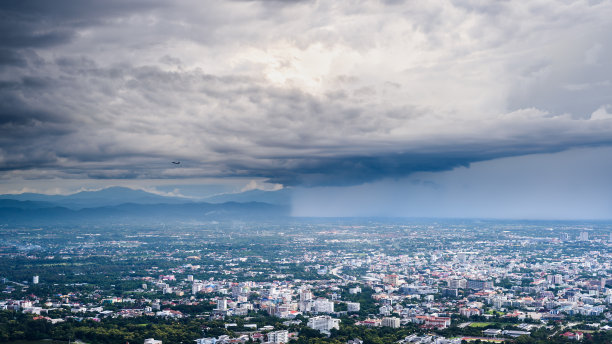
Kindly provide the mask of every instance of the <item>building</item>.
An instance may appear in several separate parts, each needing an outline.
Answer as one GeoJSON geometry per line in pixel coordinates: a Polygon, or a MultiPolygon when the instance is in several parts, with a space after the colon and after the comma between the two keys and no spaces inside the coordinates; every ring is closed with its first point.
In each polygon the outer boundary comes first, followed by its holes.
{"type": "Polygon", "coordinates": [[[379,308],[379,314],[387,316],[392,314],[391,313],[393,312],[393,308],[391,305],[387,304],[382,306],[379,308]]]}
{"type": "Polygon", "coordinates": [[[333,313],[334,311],[334,305],[333,301],[321,298],[322,299],[319,299],[315,300],[313,307],[313,311],[319,313],[333,313]]]}
{"type": "Polygon", "coordinates": [[[502,331],[501,329],[485,329],[487,330],[483,330],[483,335],[490,337],[496,337],[500,335],[501,335],[502,331]]]}
{"type": "Polygon", "coordinates": [[[448,288],[443,288],[441,291],[443,297],[458,297],[458,289],[448,288]]]}
{"type": "Polygon", "coordinates": [[[267,333],[267,336],[268,342],[275,343],[275,344],[286,343],[289,341],[289,334],[287,330],[281,330],[279,331],[275,331],[267,333]]]}
{"type": "Polygon", "coordinates": [[[548,275],[547,278],[547,282],[550,284],[562,284],[563,282],[563,280],[562,275],[558,274],[554,275],[548,275]]]}
{"type": "Polygon", "coordinates": [[[313,299],[313,295],[311,291],[309,290],[301,290],[299,294],[300,301],[307,301],[313,299]]]}
{"type": "Polygon", "coordinates": [[[382,319],[382,326],[394,328],[399,328],[400,326],[400,319],[396,317],[386,317],[382,319]]]}
{"type": "Polygon", "coordinates": [[[204,284],[200,283],[194,283],[192,286],[192,294],[196,294],[204,289],[204,284]]]}
{"type": "Polygon", "coordinates": [[[582,340],[583,336],[583,333],[581,332],[574,332],[576,333],[570,332],[566,332],[562,334],[561,335],[561,336],[570,340],[574,340],[578,341],[582,340]]]}
{"type": "Polygon", "coordinates": [[[588,241],[589,239],[589,233],[585,231],[584,231],[580,233],[578,239],[580,241],[588,241]]]}
{"type": "Polygon", "coordinates": [[[217,300],[217,310],[227,310],[227,299],[223,298],[217,300]]]}
{"type": "Polygon", "coordinates": [[[369,318],[365,319],[366,320],[356,322],[357,327],[358,326],[373,327],[380,327],[382,324],[382,320],[377,318],[372,318],[374,319],[369,318]]]}
{"type": "Polygon", "coordinates": [[[388,284],[395,286],[397,285],[399,280],[398,275],[394,274],[388,274],[390,275],[386,275],[383,279],[383,283],[388,284]]]}
{"type": "Polygon", "coordinates": [[[493,284],[491,281],[477,280],[468,280],[467,283],[467,287],[468,289],[477,290],[484,290],[491,289],[493,288],[493,284]]]}
{"type": "Polygon", "coordinates": [[[340,319],[335,319],[328,316],[317,316],[309,318],[307,325],[309,328],[320,331],[322,333],[326,334],[330,334],[331,329],[339,329],[340,319]]]}
{"type": "Polygon", "coordinates": [[[570,240],[570,236],[569,233],[561,233],[560,238],[560,240],[564,241],[568,241],[570,240]]]}
{"type": "Polygon", "coordinates": [[[515,338],[517,338],[521,336],[529,336],[531,333],[528,331],[507,330],[504,330],[503,332],[502,330],[502,335],[505,336],[515,338]]]}
{"type": "Polygon", "coordinates": [[[39,282],[39,277],[40,276],[37,275],[33,276],[32,281],[33,284],[38,284],[39,282]]]}
{"type": "Polygon", "coordinates": [[[468,317],[476,315],[481,315],[481,310],[477,308],[460,308],[460,315],[470,318],[468,317]]]}
{"type": "Polygon", "coordinates": [[[425,318],[424,325],[427,327],[434,327],[440,329],[444,329],[449,327],[451,323],[451,318],[447,317],[439,317],[429,316],[425,318]]]}
{"type": "Polygon", "coordinates": [[[156,340],[153,338],[149,338],[144,340],[144,344],[162,344],[162,341],[160,340],[156,340]]]}
{"type": "Polygon", "coordinates": [[[360,310],[360,303],[358,302],[347,302],[347,312],[359,312],[360,310]]]}
{"type": "Polygon", "coordinates": [[[465,289],[467,285],[467,280],[463,279],[452,279],[448,280],[448,287],[451,289],[465,289]]]}

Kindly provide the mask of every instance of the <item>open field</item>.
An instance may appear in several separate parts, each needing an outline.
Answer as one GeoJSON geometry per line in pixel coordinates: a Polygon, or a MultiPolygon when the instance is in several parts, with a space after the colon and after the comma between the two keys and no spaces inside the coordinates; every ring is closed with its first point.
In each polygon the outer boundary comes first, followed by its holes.
{"type": "Polygon", "coordinates": [[[468,326],[471,327],[486,327],[495,323],[490,322],[473,322],[468,326]]]}

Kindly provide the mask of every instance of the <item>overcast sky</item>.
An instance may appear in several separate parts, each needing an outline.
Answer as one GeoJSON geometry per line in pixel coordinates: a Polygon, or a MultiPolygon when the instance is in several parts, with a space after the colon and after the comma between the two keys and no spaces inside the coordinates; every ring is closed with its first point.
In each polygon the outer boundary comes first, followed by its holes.
{"type": "MultiPolygon", "coordinates": [[[[304,1],[1,1],[0,9],[0,192],[64,192],[115,185],[162,190],[182,186],[217,192],[294,187],[298,193],[296,214],[320,214],[307,201],[332,194],[354,199],[357,191],[379,192],[378,207],[386,210],[391,199],[383,190],[405,186],[406,190],[438,201],[450,194],[409,189],[417,177],[453,191],[453,200],[469,194],[486,199],[483,180],[503,180],[503,169],[482,166],[511,166],[525,172],[514,188],[501,188],[508,196],[543,197],[545,188],[536,193],[531,186],[543,175],[543,161],[558,161],[561,167],[582,164],[580,170],[564,176],[559,182],[584,186],[597,204],[610,204],[612,128],[612,1],[602,1],[304,1]],[[458,188],[468,173],[471,188],[458,188]],[[602,176],[587,179],[594,168],[602,176]]],[[[586,203],[590,214],[566,202],[578,217],[612,218],[612,210],[586,203]]],[[[556,191],[554,199],[575,199],[576,187],[556,191]]],[[[476,200],[464,212],[487,217],[476,200]]],[[[526,212],[501,212],[493,216],[527,216],[526,212]]],[[[401,206],[389,215],[408,214],[401,206]]],[[[453,215],[440,210],[432,215],[453,215]]]]}

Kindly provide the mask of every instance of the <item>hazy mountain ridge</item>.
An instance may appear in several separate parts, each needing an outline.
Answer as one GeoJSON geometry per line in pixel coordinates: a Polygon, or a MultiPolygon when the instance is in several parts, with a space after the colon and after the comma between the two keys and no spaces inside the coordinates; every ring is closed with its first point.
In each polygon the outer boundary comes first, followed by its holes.
{"type": "Polygon", "coordinates": [[[289,208],[281,206],[258,202],[243,203],[229,202],[220,204],[204,203],[162,204],[139,204],[127,203],[115,206],[87,208],[76,210],[58,206],[48,206],[48,204],[42,204],[37,207],[29,201],[13,201],[10,204],[0,201],[0,224],[22,225],[104,223],[151,223],[171,221],[185,222],[196,221],[218,221],[240,219],[261,219],[285,217],[289,215],[289,208]]]}
{"type": "Polygon", "coordinates": [[[21,201],[42,202],[73,209],[77,209],[112,206],[128,203],[143,204],[172,204],[195,203],[199,202],[214,203],[241,202],[239,203],[260,202],[279,205],[289,205],[291,201],[291,190],[285,189],[275,191],[253,190],[237,193],[232,193],[222,194],[196,199],[184,197],[170,196],[166,196],[153,193],[142,190],[133,189],[122,187],[110,187],[101,190],[93,191],[82,191],[74,194],[66,195],[50,195],[34,193],[10,194],[6,194],[0,195],[0,199],[21,201]]]}
{"type": "Polygon", "coordinates": [[[245,202],[235,202],[229,194],[227,198],[217,198],[215,202],[197,202],[188,198],[168,197],[128,188],[115,187],[96,191],[89,191],[81,192],[71,195],[48,195],[29,193],[14,195],[0,195],[0,224],[49,224],[72,223],[114,223],[118,222],[125,223],[137,222],[146,223],[165,221],[195,221],[274,218],[288,216],[289,212],[289,206],[255,201],[258,193],[251,193],[241,198],[239,194],[233,194],[245,202]]]}
{"type": "Polygon", "coordinates": [[[33,193],[11,194],[0,195],[0,199],[8,199],[22,201],[32,201],[53,203],[55,205],[73,209],[78,209],[118,205],[126,203],[149,204],[156,204],[163,203],[174,204],[192,202],[190,198],[163,196],[141,190],[136,190],[123,187],[112,187],[96,191],[84,191],[69,195],[49,195],[33,193]]]}

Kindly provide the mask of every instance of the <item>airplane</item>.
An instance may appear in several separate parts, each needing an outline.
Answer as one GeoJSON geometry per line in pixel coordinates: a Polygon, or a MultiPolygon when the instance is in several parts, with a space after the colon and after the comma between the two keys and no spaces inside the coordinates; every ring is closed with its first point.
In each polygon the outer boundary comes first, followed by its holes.
{"type": "Polygon", "coordinates": [[[173,161],[172,160],[172,164],[178,165],[182,162],[179,161],[175,161],[177,162],[173,161]]]}

